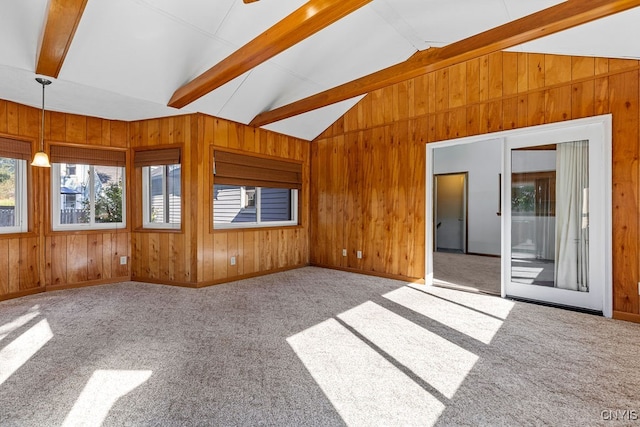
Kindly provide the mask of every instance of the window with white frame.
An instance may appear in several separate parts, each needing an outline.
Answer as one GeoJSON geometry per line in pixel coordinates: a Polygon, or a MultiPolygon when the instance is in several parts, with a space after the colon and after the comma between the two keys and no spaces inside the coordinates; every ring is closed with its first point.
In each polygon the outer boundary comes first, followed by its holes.
{"type": "Polygon", "coordinates": [[[141,169],[142,179],[142,224],[143,228],[163,229],[179,229],[181,225],[181,148],[162,148],[139,150],[134,153],[134,166],[141,169]]]}
{"type": "Polygon", "coordinates": [[[168,165],[146,166],[142,168],[143,187],[143,227],[148,228],[180,228],[181,222],[181,165],[176,164],[172,165],[168,165]]]}
{"type": "Polygon", "coordinates": [[[248,227],[297,225],[298,189],[255,187],[215,184],[214,189],[214,228],[237,228],[248,227]],[[247,206],[247,193],[252,194],[252,205],[247,206]]]}
{"type": "Polygon", "coordinates": [[[89,229],[122,228],[126,226],[125,195],[125,152],[61,146],[51,146],[52,176],[52,222],[54,230],[78,230],[89,229]]]}
{"type": "Polygon", "coordinates": [[[0,233],[18,233],[28,231],[27,186],[27,161],[30,157],[31,153],[31,144],[27,142],[8,139],[4,138],[0,138],[0,233]]]}
{"type": "Polygon", "coordinates": [[[213,196],[213,224],[215,229],[284,226],[298,225],[298,198],[302,181],[301,176],[302,168],[300,163],[276,159],[251,156],[230,152],[216,150],[214,154],[215,158],[213,196]]]}

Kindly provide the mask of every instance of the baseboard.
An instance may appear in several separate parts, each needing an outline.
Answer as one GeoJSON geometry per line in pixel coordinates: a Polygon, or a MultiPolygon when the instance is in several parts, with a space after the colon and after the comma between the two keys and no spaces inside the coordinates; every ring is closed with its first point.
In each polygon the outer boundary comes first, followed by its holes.
{"type": "Polygon", "coordinates": [[[152,284],[182,287],[196,289],[255,277],[276,273],[308,266],[308,263],[263,271],[216,280],[197,283],[183,282],[155,279],[157,278],[133,277],[120,277],[83,282],[71,284],[53,285],[48,285],[43,288],[36,288],[0,296],[0,301],[17,298],[37,293],[61,290],[81,288],[85,287],[129,281],[134,281],[152,284]]]}
{"type": "Polygon", "coordinates": [[[613,318],[618,320],[622,320],[636,323],[640,323],[640,314],[629,313],[625,312],[617,311],[613,311],[613,318]]]}
{"type": "Polygon", "coordinates": [[[216,280],[199,282],[196,287],[201,288],[242,280],[266,275],[281,272],[292,270],[305,267],[310,264],[299,264],[297,265],[289,266],[280,268],[262,271],[241,275],[216,280]]]}
{"type": "Polygon", "coordinates": [[[26,296],[45,292],[45,288],[43,287],[37,287],[39,288],[35,288],[16,292],[11,293],[4,295],[0,295],[0,301],[3,301],[22,297],[26,296]]]}
{"type": "Polygon", "coordinates": [[[82,282],[75,283],[71,284],[51,285],[47,285],[44,290],[48,292],[52,291],[72,289],[88,287],[92,286],[108,284],[117,283],[123,282],[131,280],[129,276],[120,276],[122,277],[117,277],[105,279],[101,279],[82,282]]]}
{"type": "Polygon", "coordinates": [[[340,267],[315,263],[310,263],[311,266],[336,270],[360,274],[373,276],[414,283],[424,284],[425,280],[422,278],[418,278],[412,277],[381,272],[369,271],[362,270],[353,268],[344,267],[340,267]]]}
{"type": "Polygon", "coordinates": [[[189,288],[202,288],[246,279],[302,268],[310,265],[318,267],[385,278],[407,282],[422,284],[425,283],[424,279],[386,273],[382,272],[366,271],[350,268],[344,268],[314,263],[308,264],[301,264],[257,272],[215,280],[195,283],[171,281],[140,277],[120,277],[96,280],[71,284],[53,285],[49,285],[43,288],[36,288],[0,296],[0,301],[11,299],[38,293],[69,289],[73,289],[106,284],[117,283],[128,281],[134,281],[152,284],[174,286],[189,288]]]}

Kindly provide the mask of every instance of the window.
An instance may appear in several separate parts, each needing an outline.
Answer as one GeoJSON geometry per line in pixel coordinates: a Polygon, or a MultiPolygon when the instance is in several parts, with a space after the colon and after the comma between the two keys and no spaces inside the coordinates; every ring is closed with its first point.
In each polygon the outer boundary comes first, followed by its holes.
{"type": "Polygon", "coordinates": [[[27,162],[31,154],[31,144],[27,142],[4,138],[0,138],[0,233],[11,233],[26,232],[28,228],[27,207],[27,162]]]}
{"type": "Polygon", "coordinates": [[[239,188],[241,189],[240,208],[243,209],[247,209],[247,210],[251,209],[255,211],[256,207],[256,187],[249,187],[243,186],[239,188]]]}
{"type": "Polygon", "coordinates": [[[181,167],[180,163],[181,151],[178,147],[163,149],[143,150],[135,152],[134,164],[136,168],[141,168],[142,176],[142,227],[147,228],[180,228],[181,224],[181,167]]]}
{"type": "Polygon", "coordinates": [[[250,187],[218,184],[214,186],[214,224],[216,228],[234,228],[252,226],[270,226],[297,225],[297,201],[298,189],[255,187],[250,187]],[[252,206],[246,206],[247,194],[252,194],[252,206]]]}
{"type": "Polygon", "coordinates": [[[146,228],[160,228],[164,227],[173,228],[179,228],[181,223],[181,165],[175,165],[146,166],[142,168],[143,180],[143,212],[144,217],[143,226],[146,228]]]}
{"type": "Polygon", "coordinates": [[[214,154],[215,158],[213,196],[213,221],[215,229],[298,225],[298,199],[302,181],[301,176],[302,168],[300,163],[250,156],[229,152],[216,150],[214,154]]]}
{"type": "Polygon", "coordinates": [[[73,147],[51,146],[52,171],[53,225],[53,230],[82,229],[121,228],[125,226],[125,153],[121,151],[113,151],[73,147]]]}

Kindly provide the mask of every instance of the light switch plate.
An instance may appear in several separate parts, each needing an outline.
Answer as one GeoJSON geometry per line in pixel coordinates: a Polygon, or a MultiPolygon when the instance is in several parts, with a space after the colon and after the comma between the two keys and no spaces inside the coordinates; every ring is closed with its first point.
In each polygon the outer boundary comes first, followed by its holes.
{"type": "Polygon", "coordinates": [[[126,265],[127,263],[127,256],[121,256],[120,259],[120,265],[126,265]]]}

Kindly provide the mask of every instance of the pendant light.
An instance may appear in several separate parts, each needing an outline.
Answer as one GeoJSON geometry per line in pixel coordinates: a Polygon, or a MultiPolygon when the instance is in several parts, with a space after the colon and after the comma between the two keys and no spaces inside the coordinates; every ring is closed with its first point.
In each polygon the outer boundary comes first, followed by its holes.
{"type": "Polygon", "coordinates": [[[42,112],[41,129],[41,133],[39,151],[35,154],[31,165],[38,167],[51,167],[48,156],[44,150],[44,136],[45,114],[45,86],[51,84],[51,81],[45,78],[37,77],[35,80],[42,85],[42,112]]]}

